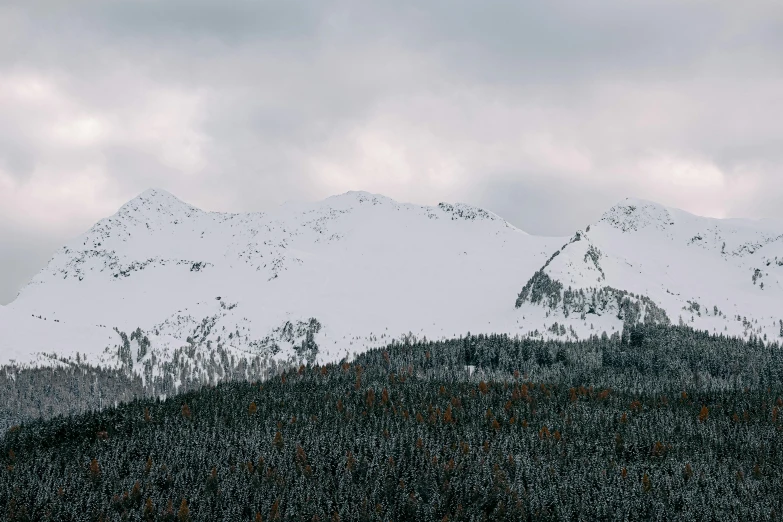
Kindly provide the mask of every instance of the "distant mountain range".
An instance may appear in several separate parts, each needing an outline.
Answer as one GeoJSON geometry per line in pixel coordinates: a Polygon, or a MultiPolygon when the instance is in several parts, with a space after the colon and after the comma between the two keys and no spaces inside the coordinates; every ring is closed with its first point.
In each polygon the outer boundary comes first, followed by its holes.
{"type": "Polygon", "coordinates": [[[0,308],[0,365],[35,366],[81,363],[128,370],[146,380],[174,372],[175,382],[193,378],[205,383],[221,381],[228,367],[254,374],[272,361],[334,361],[392,340],[449,338],[472,332],[568,339],[619,333],[627,322],[681,323],[712,332],[780,342],[783,326],[783,227],[767,222],[703,218],[646,201],[626,200],[608,210],[600,220],[566,239],[528,235],[491,212],[463,204],[411,205],[363,192],[351,192],[311,204],[287,204],[270,213],[233,214],[202,211],[161,190],[148,190],[59,250],[10,305],[0,308]]]}

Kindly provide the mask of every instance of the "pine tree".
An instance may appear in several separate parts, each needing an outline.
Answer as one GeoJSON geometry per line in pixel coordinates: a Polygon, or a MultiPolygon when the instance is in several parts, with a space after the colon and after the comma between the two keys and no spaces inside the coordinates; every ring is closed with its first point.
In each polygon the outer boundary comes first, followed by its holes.
{"type": "Polygon", "coordinates": [[[148,497],[145,502],[143,512],[143,516],[144,520],[154,520],[155,516],[155,507],[153,503],[151,498],[148,497]]]}
{"type": "Polygon", "coordinates": [[[100,478],[101,472],[99,464],[96,458],[93,458],[90,463],[89,467],[90,477],[93,482],[97,482],[100,478]]]}
{"type": "Polygon", "coordinates": [[[698,420],[701,422],[705,422],[707,419],[709,415],[709,411],[707,407],[708,406],[702,406],[702,407],[698,416],[698,420]]]}
{"type": "Polygon", "coordinates": [[[178,517],[179,522],[188,522],[190,519],[190,514],[188,506],[186,499],[183,498],[180,505],[178,512],[177,519],[178,517]]]}
{"type": "Polygon", "coordinates": [[[643,491],[647,493],[651,491],[652,487],[652,483],[647,473],[644,473],[642,480],[643,491]]]}
{"type": "Polygon", "coordinates": [[[690,463],[686,463],[685,467],[683,471],[683,477],[686,482],[690,480],[691,479],[693,475],[693,471],[690,463]]]}

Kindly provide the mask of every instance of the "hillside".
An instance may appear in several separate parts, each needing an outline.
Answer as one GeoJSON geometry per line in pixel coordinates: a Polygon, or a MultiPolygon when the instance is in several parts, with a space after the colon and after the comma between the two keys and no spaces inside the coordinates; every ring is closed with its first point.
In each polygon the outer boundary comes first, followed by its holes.
{"type": "Polygon", "coordinates": [[[145,399],[98,411],[15,426],[0,441],[0,502],[9,520],[204,520],[368,520],[779,520],[783,509],[783,454],[778,443],[783,426],[783,351],[740,339],[711,336],[684,327],[636,326],[624,335],[569,342],[516,339],[498,335],[394,345],[366,352],[350,363],[300,367],[261,383],[225,383],[165,400],[145,399]]]}

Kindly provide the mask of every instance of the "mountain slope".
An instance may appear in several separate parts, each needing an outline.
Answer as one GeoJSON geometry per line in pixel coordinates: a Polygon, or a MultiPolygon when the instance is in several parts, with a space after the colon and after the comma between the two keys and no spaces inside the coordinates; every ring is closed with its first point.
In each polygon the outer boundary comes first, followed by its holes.
{"type": "Polygon", "coordinates": [[[507,298],[562,240],[529,236],[490,212],[464,205],[441,204],[436,207],[401,204],[385,197],[361,192],[346,193],[315,204],[284,205],[272,213],[226,214],[199,210],[160,190],[148,190],[62,248],[0,317],[0,330],[15,333],[3,339],[3,364],[12,353],[17,362],[41,363],[40,351],[53,352],[66,359],[78,357],[102,365],[127,365],[148,378],[161,374],[164,363],[187,358],[188,378],[220,379],[211,361],[242,359],[262,365],[269,359],[313,359],[317,344],[319,360],[336,360],[356,350],[410,335],[439,338],[474,331],[519,332],[518,317],[507,298]]]}
{"type": "Polygon", "coordinates": [[[717,333],[779,339],[783,329],[783,228],[769,222],[707,219],[642,200],[626,200],[607,211],[599,221],[567,239],[530,236],[487,211],[461,204],[430,207],[398,203],[382,196],[355,191],[310,204],[287,204],[269,213],[228,214],[200,210],[161,190],[148,190],[62,248],[11,304],[0,309],[0,365],[63,365],[80,362],[133,371],[156,389],[171,390],[185,383],[212,383],[229,378],[261,378],[276,362],[334,361],[370,347],[413,336],[439,339],[480,332],[570,339],[620,332],[626,322],[684,323],[717,333]]]}
{"type": "Polygon", "coordinates": [[[658,321],[684,322],[697,328],[724,334],[765,337],[771,340],[779,339],[783,314],[783,232],[770,223],[741,220],[724,220],[705,218],[645,201],[629,199],[613,207],[596,223],[579,232],[532,276],[517,299],[517,305],[523,313],[549,313],[549,319],[560,318],[560,323],[585,336],[589,331],[589,324],[605,323],[608,318],[627,320],[628,313],[641,322],[647,316],[658,321]]]}

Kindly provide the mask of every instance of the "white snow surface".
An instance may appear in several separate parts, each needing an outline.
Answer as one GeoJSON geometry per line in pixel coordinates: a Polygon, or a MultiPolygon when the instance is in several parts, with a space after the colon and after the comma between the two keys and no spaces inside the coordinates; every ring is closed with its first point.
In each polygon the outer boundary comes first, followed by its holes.
{"type": "MultiPolygon", "coordinates": [[[[574,290],[610,287],[649,297],[666,312],[672,323],[682,323],[717,334],[765,337],[770,341],[781,342],[783,307],[783,225],[769,221],[705,218],[643,200],[627,199],[608,210],[598,222],[575,234],[543,270],[551,278],[574,290]]],[[[564,322],[583,335],[591,332],[586,323],[604,323],[606,318],[589,315],[585,320],[571,316],[564,322]]],[[[528,303],[522,306],[523,311],[533,306],[528,303]]]]}
{"type": "Polygon", "coordinates": [[[772,222],[707,219],[645,201],[627,200],[610,209],[601,220],[568,239],[530,236],[492,213],[465,204],[443,204],[433,207],[399,203],[380,195],[354,191],[311,204],[287,204],[270,213],[233,214],[202,211],[157,188],[144,192],[61,249],[7,307],[0,307],[0,364],[62,364],[77,357],[92,364],[119,366],[117,347],[122,343],[115,328],[128,334],[139,327],[149,339],[157,361],[164,361],[192,338],[201,337],[200,351],[218,345],[236,357],[264,353],[273,342],[282,349],[275,357],[290,358],[303,337],[301,326],[314,317],[322,326],[316,336],[319,362],[336,361],[359,351],[411,335],[430,339],[451,338],[468,332],[577,338],[622,329],[622,321],[613,314],[566,315],[560,310],[525,302],[518,310],[514,305],[518,293],[538,269],[572,289],[611,287],[647,296],[665,310],[671,320],[726,334],[779,337],[783,308],[783,229],[772,222]],[[569,328],[565,334],[548,330],[555,321],[569,328]],[[698,314],[690,303],[700,304],[698,314]]]}
{"type": "Polygon", "coordinates": [[[294,334],[285,342],[280,333],[287,321],[295,326],[315,317],[323,326],[316,336],[320,361],[333,361],[369,346],[380,346],[406,335],[433,338],[458,336],[467,332],[514,331],[519,316],[513,306],[515,292],[562,240],[531,236],[489,212],[461,204],[430,207],[398,203],[383,196],[354,191],[312,204],[287,204],[270,213],[232,214],[202,211],[161,190],[148,190],[62,248],[0,315],[0,362],[39,363],[40,352],[55,353],[67,359],[79,354],[94,364],[116,364],[116,347],[121,341],[114,328],[129,334],[139,326],[147,335],[160,357],[185,344],[203,322],[214,322],[207,339],[237,354],[258,352],[265,338],[274,338],[283,349],[279,356],[286,357],[303,336],[294,334]]]}

